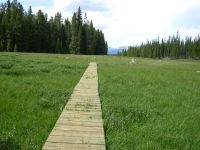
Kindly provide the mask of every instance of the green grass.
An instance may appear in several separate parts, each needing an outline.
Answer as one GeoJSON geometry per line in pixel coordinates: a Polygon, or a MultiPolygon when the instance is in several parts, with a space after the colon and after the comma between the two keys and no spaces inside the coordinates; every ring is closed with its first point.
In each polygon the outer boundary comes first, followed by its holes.
{"type": "Polygon", "coordinates": [[[169,60],[137,59],[137,64],[129,64],[131,58],[113,57],[105,58],[101,57],[97,59],[99,63],[98,69],[99,81],[100,85],[99,90],[102,103],[102,106],[107,149],[113,150],[118,149],[153,149],[200,149],[200,73],[196,72],[196,71],[200,70],[200,61],[184,60],[169,60]]]}
{"type": "Polygon", "coordinates": [[[43,145],[67,101],[74,87],[85,70],[90,60],[89,57],[84,56],[62,55],[36,54],[4,53],[0,53],[0,149],[21,149],[30,150],[41,149],[43,145]]]}
{"type": "Polygon", "coordinates": [[[100,56],[51,55],[49,54],[34,54],[12,53],[0,53],[0,149],[41,149],[47,137],[54,125],[69,97],[74,87],[85,70],[90,61],[98,61],[99,86],[100,98],[101,98],[107,149],[111,150],[148,149],[200,149],[200,72],[200,61],[184,60],[157,60],[136,58],[137,64],[129,64],[131,58],[122,57],[100,56]]]}

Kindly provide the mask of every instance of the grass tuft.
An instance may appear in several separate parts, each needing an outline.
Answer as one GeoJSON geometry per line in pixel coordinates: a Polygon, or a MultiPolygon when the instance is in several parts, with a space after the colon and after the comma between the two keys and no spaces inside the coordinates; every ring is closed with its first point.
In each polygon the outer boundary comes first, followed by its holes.
{"type": "Polygon", "coordinates": [[[0,149],[3,150],[21,150],[21,148],[12,136],[8,135],[1,135],[0,138],[0,149]]]}
{"type": "Polygon", "coordinates": [[[0,64],[0,68],[3,69],[11,69],[14,65],[8,62],[1,62],[0,64]]]}
{"type": "Polygon", "coordinates": [[[39,106],[43,109],[47,109],[51,108],[55,106],[55,102],[54,104],[53,102],[48,100],[49,99],[41,98],[41,100],[39,102],[39,106]]]}

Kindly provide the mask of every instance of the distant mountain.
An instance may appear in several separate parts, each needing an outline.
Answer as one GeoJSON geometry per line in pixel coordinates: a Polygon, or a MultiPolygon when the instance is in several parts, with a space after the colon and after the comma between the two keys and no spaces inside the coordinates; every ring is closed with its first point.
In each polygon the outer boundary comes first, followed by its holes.
{"type": "Polygon", "coordinates": [[[121,46],[117,48],[109,47],[108,50],[108,54],[111,55],[116,55],[119,51],[120,53],[123,49],[127,49],[129,47],[125,46],[121,46]]]}

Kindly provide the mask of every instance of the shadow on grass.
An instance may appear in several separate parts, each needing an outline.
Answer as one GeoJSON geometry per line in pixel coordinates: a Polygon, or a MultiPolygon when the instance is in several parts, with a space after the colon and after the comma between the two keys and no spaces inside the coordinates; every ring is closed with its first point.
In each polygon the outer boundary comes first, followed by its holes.
{"type": "Polygon", "coordinates": [[[13,137],[7,136],[0,136],[0,150],[21,150],[21,148],[18,144],[13,137]]]}
{"type": "Polygon", "coordinates": [[[14,65],[10,63],[2,63],[1,61],[0,66],[0,68],[3,69],[11,69],[14,65]]]}
{"type": "Polygon", "coordinates": [[[104,127],[106,128],[104,129],[110,128],[107,126],[111,126],[118,129],[119,130],[127,130],[127,126],[131,125],[135,123],[143,125],[141,124],[143,124],[151,117],[151,113],[140,109],[129,107],[125,108],[115,107],[114,108],[108,109],[109,116],[110,117],[106,119],[104,127]]]}
{"type": "Polygon", "coordinates": [[[41,92],[40,97],[41,97],[38,104],[40,108],[41,107],[43,109],[54,109],[56,105],[57,107],[57,105],[64,106],[62,105],[66,103],[66,99],[68,99],[69,95],[70,97],[72,91],[71,90],[67,91],[66,90],[62,91],[63,90],[58,90],[53,92],[49,92],[49,91],[44,90],[42,91],[41,92]]]}

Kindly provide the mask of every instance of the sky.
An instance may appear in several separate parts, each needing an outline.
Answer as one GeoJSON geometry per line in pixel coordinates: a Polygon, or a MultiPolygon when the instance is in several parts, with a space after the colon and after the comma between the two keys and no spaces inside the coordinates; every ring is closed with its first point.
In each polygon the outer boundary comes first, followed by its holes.
{"type": "Polygon", "coordinates": [[[31,4],[34,14],[40,9],[44,12],[48,14],[48,16],[53,16],[57,12],[61,12],[63,17],[71,19],[72,13],[76,11],[80,5],[83,13],[86,12],[89,20],[93,20],[93,23],[96,28],[100,29],[104,32],[105,38],[108,43],[109,47],[116,47],[123,46],[138,45],[149,40],[154,39],[158,37],[167,37],[170,35],[176,34],[178,31],[182,37],[189,36],[197,36],[200,32],[200,0],[17,0],[22,4],[26,10],[31,4]]]}

